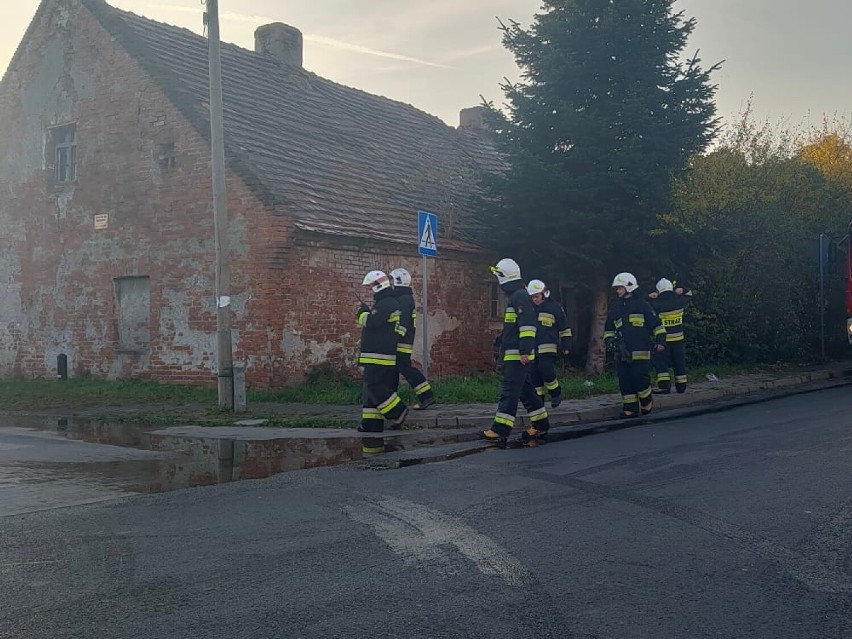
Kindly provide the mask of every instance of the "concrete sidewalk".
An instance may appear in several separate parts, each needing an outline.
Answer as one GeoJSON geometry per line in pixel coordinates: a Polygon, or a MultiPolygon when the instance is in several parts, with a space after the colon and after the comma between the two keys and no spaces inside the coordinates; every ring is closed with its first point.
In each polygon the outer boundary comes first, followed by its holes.
{"type": "MultiPolygon", "coordinates": [[[[206,454],[232,466],[232,480],[264,477],[290,470],[362,461],[361,434],[352,429],[316,428],[268,428],[249,421],[232,427],[183,426],[160,429],[149,433],[151,450],[192,453],[201,449],[206,454]]],[[[620,420],[620,395],[609,395],[566,401],[557,409],[550,410],[552,426],[551,439],[557,440],[716,410],[792,394],[852,383],[852,364],[843,364],[792,374],[768,374],[746,375],[714,382],[693,383],[684,395],[656,395],[654,413],[641,419],[620,420]]],[[[368,458],[370,466],[397,467],[452,458],[486,449],[489,445],[478,440],[479,432],[491,424],[495,404],[439,405],[421,413],[412,410],[404,431],[385,431],[384,438],[398,451],[368,458]]],[[[361,407],[281,404],[267,404],[262,409],[280,415],[358,421],[361,407]]],[[[520,415],[515,432],[519,433],[528,421],[520,415]]]]}

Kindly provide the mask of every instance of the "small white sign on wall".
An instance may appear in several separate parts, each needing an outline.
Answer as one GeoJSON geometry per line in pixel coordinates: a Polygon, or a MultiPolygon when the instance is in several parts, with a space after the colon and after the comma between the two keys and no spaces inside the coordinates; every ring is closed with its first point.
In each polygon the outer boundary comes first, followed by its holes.
{"type": "Polygon", "coordinates": [[[108,214],[98,214],[94,216],[94,230],[103,230],[108,228],[108,214]]]}

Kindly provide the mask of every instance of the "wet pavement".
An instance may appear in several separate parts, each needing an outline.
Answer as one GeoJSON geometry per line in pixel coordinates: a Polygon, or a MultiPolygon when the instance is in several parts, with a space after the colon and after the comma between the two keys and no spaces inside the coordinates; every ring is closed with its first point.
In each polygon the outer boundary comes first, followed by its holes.
{"type": "Polygon", "coordinates": [[[228,481],[232,479],[230,463],[220,464],[218,459],[184,452],[150,450],[150,432],[161,427],[120,424],[106,424],[88,420],[5,417],[0,422],[0,516],[40,511],[60,507],[100,502],[137,494],[161,492],[228,481]]]}
{"type": "MultiPolygon", "coordinates": [[[[351,428],[273,428],[241,422],[222,427],[142,425],[125,421],[105,422],[91,414],[64,415],[55,413],[38,416],[33,414],[0,415],[0,517],[62,507],[248,479],[259,479],[287,471],[362,461],[361,435],[351,428]]],[[[468,455],[481,427],[490,423],[493,406],[489,405],[440,405],[424,414],[412,415],[412,429],[385,432],[385,443],[396,452],[376,457],[368,465],[373,468],[406,466],[430,460],[441,461],[458,457],[460,445],[468,455]]],[[[786,395],[850,383],[852,368],[844,364],[806,373],[745,376],[691,386],[688,394],[657,397],[655,414],[642,422],[678,417],[682,411],[715,411],[730,401],[756,402],[768,393],[786,395]]],[[[614,420],[620,410],[617,396],[602,396],[568,401],[551,413],[552,437],[568,438],[624,427],[614,420]]],[[[269,412],[300,416],[307,414],[341,417],[359,409],[350,407],[283,405],[276,408],[269,404],[269,412]]]]}

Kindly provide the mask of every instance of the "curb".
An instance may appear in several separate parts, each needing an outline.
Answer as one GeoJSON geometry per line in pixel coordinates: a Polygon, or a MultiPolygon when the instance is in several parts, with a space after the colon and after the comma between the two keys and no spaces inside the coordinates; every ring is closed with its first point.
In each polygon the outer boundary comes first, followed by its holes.
{"type": "MultiPolygon", "coordinates": [[[[852,370],[843,371],[842,376],[830,374],[820,380],[809,380],[798,384],[784,383],[775,388],[762,388],[749,395],[732,396],[729,392],[730,399],[709,404],[693,404],[678,408],[672,408],[648,416],[629,419],[609,419],[585,423],[581,425],[562,425],[552,426],[548,438],[548,444],[566,441],[588,436],[708,414],[723,412],[743,406],[754,405],[788,397],[852,385],[852,370]]],[[[431,450],[425,449],[389,453],[355,463],[370,469],[399,469],[422,464],[449,461],[487,451],[498,450],[493,444],[483,442],[478,438],[465,444],[450,445],[431,450]]],[[[509,448],[522,448],[517,439],[510,441],[509,448]]]]}

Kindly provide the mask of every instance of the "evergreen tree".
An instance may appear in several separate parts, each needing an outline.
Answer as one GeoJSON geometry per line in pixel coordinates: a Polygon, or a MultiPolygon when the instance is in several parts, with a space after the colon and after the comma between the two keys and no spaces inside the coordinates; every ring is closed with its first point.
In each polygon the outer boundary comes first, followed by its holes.
{"type": "Polygon", "coordinates": [[[514,21],[503,25],[503,43],[514,55],[523,75],[520,83],[502,85],[507,101],[505,113],[490,106],[498,143],[510,163],[505,173],[489,182],[486,210],[499,244],[536,273],[590,286],[595,292],[588,371],[597,373],[603,365],[599,343],[611,278],[616,272],[649,267],[649,235],[659,216],[670,209],[673,179],[683,172],[691,156],[707,148],[718,126],[710,75],[719,65],[703,71],[697,55],[683,62],[681,55],[696,22],[671,8],[675,0],[546,0],[529,30],[514,21]]]}

